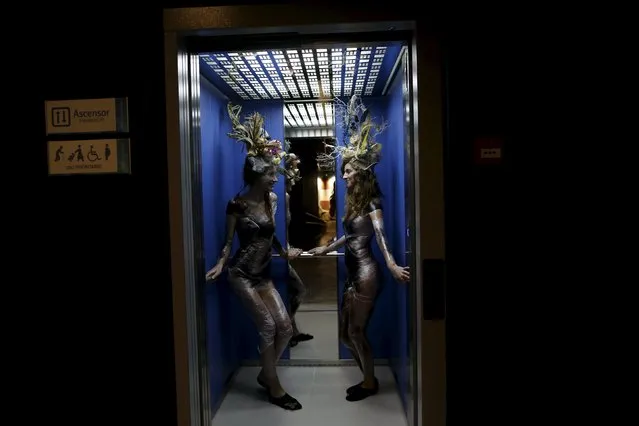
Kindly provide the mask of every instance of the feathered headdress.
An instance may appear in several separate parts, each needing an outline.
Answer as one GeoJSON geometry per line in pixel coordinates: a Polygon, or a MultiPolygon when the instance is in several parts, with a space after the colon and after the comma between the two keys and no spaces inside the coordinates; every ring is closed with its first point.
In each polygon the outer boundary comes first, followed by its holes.
{"type": "Polygon", "coordinates": [[[260,114],[255,112],[246,117],[244,122],[240,121],[241,106],[229,103],[227,107],[233,130],[227,135],[241,143],[245,144],[247,151],[247,156],[252,164],[254,171],[258,173],[264,172],[268,166],[277,166],[281,173],[280,163],[286,155],[284,148],[279,140],[271,139],[264,127],[264,117],[260,114]]]}
{"type": "Polygon", "coordinates": [[[359,95],[353,95],[347,104],[339,99],[335,99],[335,105],[336,117],[341,117],[343,124],[344,136],[341,145],[332,146],[326,145],[330,152],[325,154],[321,154],[318,158],[318,162],[325,163],[328,161],[328,157],[335,158],[341,156],[344,161],[356,160],[364,169],[371,168],[380,161],[382,145],[375,140],[378,135],[385,130],[386,126],[385,121],[380,124],[375,123],[370,116],[370,112],[364,105],[359,95]]]}

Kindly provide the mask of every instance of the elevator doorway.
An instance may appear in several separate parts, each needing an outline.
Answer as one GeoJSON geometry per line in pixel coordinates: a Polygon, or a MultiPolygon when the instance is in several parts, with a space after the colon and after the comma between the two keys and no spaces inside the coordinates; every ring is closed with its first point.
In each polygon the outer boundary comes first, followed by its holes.
{"type": "MultiPolygon", "coordinates": [[[[340,16],[325,16],[326,24],[302,27],[290,25],[306,23],[295,18],[285,18],[290,14],[278,15],[276,20],[294,29],[295,36],[272,35],[283,28],[265,28],[257,25],[249,30],[240,28],[245,26],[241,18],[232,25],[235,29],[220,30],[218,21],[196,23],[196,28],[186,28],[180,14],[193,14],[197,9],[167,11],[166,57],[167,61],[167,99],[170,187],[173,203],[171,208],[176,328],[176,354],[178,381],[178,395],[182,395],[183,406],[178,403],[181,422],[185,424],[209,424],[218,408],[212,402],[215,396],[211,393],[227,390],[212,390],[210,381],[220,366],[209,363],[206,309],[207,289],[202,277],[205,269],[202,237],[204,226],[201,172],[200,118],[196,90],[200,77],[200,53],[213,43],[218,51],[222,48],[226,51],[275,49],[277,43],[290,44],[293,39],[304,49],[319,43],[334,43],[337,36],[342,42],[379,36],[380,29],[397,28],[413,35],[409,38],[401,32],[394,32],[393,36],[408,40],[405,67],[398,72],[407,74],[406,83],[407,97],[403,100],[409,132],[404,153],[407,166],[404,170],[408,197],[406,232],[406,256],[412,272],[412,280],[405,293],[407,327],[404,389],[397,388],[404,396],[404,415],[409,425],[424,424],[422,389],[423,322],[421,313],[420,272],[422,238],[419,225],[421,194],[419,187],[419,166],[416,119],[418,111],[414,88],[419,77],[416,73],[417,57],[413,22],[407,21],[378,23],[379,17],[371,23],[331,26],[331,22],[340,22],[340,16]],[[246,32],[254,37],[228,37],[231,32],[246,32]],[[207,37],[195,36],[192,30],[209,30],[207,37]]],[[[441,340],[434,343],[443,350],[443,335],[431,334],[431,339],[441,340]]],[[[443,396],[442,382],[428,384],[429,390],[439,388],[439,395],[443,396]]],[[[434,100],[435,107],[441,107],[439,100],[434,100]]],[[[441,134],[427,136],[436,140],[441,134]]],[[[433,404],[441,404],[443,400],[438,398],[433,404]]],[[[234,373],[236,378],[245,370],[234,373]]],[[[434,418],[430,424],[439,424],[434,418]]],[[[309,382],[307,377],[298,381],[309,382]]],[[[274,10],[261,10],[272,14],[274,10]]],[[[395,373],[395,381],[400,382],[395,373]]]]}

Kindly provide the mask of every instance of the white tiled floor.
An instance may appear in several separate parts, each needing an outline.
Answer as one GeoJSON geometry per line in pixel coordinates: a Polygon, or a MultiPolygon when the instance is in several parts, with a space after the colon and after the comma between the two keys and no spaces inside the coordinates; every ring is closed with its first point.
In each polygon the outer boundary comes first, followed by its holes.
{"type": "Polygon", "coordinates": [[[299,328],[301,332],[310,334],[314,336],[312,340],[300,343],[294,347],[290,349],[290,358],[300,360],[316,360],[331,361],[338,360],[339,356],[338,351],[338,314],[336,310],[331,311],[298,311],[295,317],[299,328]]]}
{"type": "Polygon", "coordinates": [[[361,380],[361,374],[356,367],[279,367],[278,372],[281,381],[287,392],[298,399],[304,408],[295,412],[287,411],[268,403],[266,391],[260,388],[256,382],[259,367],[244,367],[240,369],[226,397],[212,422],[213,426],[248,426],[254,424],[261,426],[316,426],[330,424],[337,426],[369,426],[377,424],[399,426],[407,425],[405,416],[390,367],[378,366],[375,371],[380,384],[380,392],[376,395],[359,402],[349,402],[345,400],[345,389],[361,380]]]}

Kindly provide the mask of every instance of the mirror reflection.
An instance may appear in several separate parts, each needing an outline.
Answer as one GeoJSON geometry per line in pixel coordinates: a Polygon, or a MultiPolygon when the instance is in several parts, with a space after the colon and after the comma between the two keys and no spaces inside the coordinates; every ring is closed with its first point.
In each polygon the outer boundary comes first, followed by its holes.
{"type": "MultiPolygon", "coordinates": [[[[290,246],[307,251],[319,246],[326,246],[336,238],[336,178],[334,161],[318,161],[318,156],[335,143],[333,138],[288,138],[287,143],[288,150],[295,156],[286,165],[287,242],[290,246]]],[[[338,321],[337,259],[333,256],[322,256],[309,259],[306,255],[290,261],[289,280],[288,290],[290,311],[295,333],[290,343],[292,359],[338,360],[338,343],[335,338],[338,321]]]]}

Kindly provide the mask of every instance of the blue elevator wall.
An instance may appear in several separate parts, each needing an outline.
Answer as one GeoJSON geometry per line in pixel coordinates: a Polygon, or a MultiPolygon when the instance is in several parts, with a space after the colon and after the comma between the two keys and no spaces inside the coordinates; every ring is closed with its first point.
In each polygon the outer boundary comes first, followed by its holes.
{"type": "MultiPolygon", "coordinates": [[[[341,166],[341,159],[336,162],[335,166],[336,184],[335,189],[336,203],[336,218],[337,222],[336,231],[336,236],[339,240],[344,234],[342,221],[345,213],[345,201],[346,187],[345,182],[342,177],[341,166]]],[[[338,307],[342,305],[346,274],[346,270],[344,258],[340,256],[337,261],[338,297],[338,307]]],[[[343,145],[346,137],[342,119],[339,115],[343,112],[336,107],[335,110],[335,136],[337,145],[343,145]]],[[[353,359],[351,352],[339,341],[339,359],[353,359]]],[[[345,247],[338,248],[339,253],[344,253],[345,247]]],[[[338,312],[340,322],[341,324],[341,308],[338,312]]],[[[343,101],[348,102],[348,98],[342,98],[343,101]]]]}
{"type": "MultiPolygon", "coordinates": [[[[387,203],[393,206],[391,216],[385,221],[385,225],[390,245],[397,263],[402,266],[407,266],[406,245],[407,236],[406,209],[406,193],[407,189],[404,170],[407,166],[405,152],[406,147],[405,122],[407,118],[404,109],[403,87],[404,83],[404,73],[400,71],[397,75],[386,97],[387,101],[387,115],[390,125],[387,130],[387,155],[392,157],[388,186],[386,193],[387,203]]],[[[407,404],[409,356],[408,351],[408,321],[407,306],[408,285],[394,282],[394,301],[395,313],[394,321],[396,331],[392,339],[392,350],[390,360],[390,365],[396,378],[401,399],[406,410],[407,404]]]]}
{"type": "MultiPolygon", "coordinates": [[[[216,263],[225,238],[225,203],[234,196],[242,187],[241,167],[244,157],[242,146],[227,136],[231,126],[227,111],[227,100],[202,76],[200,88],[201,148],[201,170],[202,176],[204,251],[205,263],[207,270],[216,263]]],[[[240,360],[240,330],[238,322],[237,304],[239,303],[226,282],[226,273],[215,282],[206,284],[206,320],[212,406],[217,407],[221,401],[226,382],[238,367],[240,360]]],[[[237,248],[236,240],[233,249],[237,248]]]]}
{"type": "MultiPolygon", "coordinates": [[[[363,99],[365,105],[369,108],[371,116],[377,122],[388,121],[388,128],[377,137],[382,146],[382,161],[374,168],[384,197],[382,200],[387,241],[398,263],[403,265],[405,261],[405,213],[403,169],[404,171],[404,162],[403,112],[400,89],[399,98],[393,94],[385,97],[367,97],[363,99]]],[[[398,294],[403,291],[390,275],[375,238],[372,243],[374,257],[379,261],[381,274],[377,299],[367,330],[367,335],[376,359],[392,359],[398,357],[401,336],[405,336],[407,325],[398,308],[398,294]]],[[[344,214],[344,201],[346,189],[343,179],[337,179],[337,214],[340,221],[344,214]]],[[[338,262],[339,300],[341,305],[346,276],[344,260],[340,258],[338,262]]],[[[344,134],[339,118],[336,122],[336,137],[341,145],[344,134]]],[[[340,359],[353,359],[348,350],[340,343],[340,359]]],[[[343,228],[340,224],[338,228],[338,237],[343,236],[343,228]]],[[[337,175],[341,177],[341,169],[337,175]]]]}
{"type": "MultiPolygon", "coordinates": [[[[242,107],[242,118],[254,112],[260,113],[264,118],[264,127],[272,138],[284,142],[284,112],[283,101],[259,100],[261,101],[248,101],[238,102],[242,107]]],[[[238,324],[241,335],[239,353],[242,360],[255,360],[259,359],[258,345],[259,339],[255,326],[244,310],[239,307],[239,324],[238,324]]],[[[279,174],[274,190],[278,198],[276,217],[276,236],[283,245],[286,241],[285,190],[284,178],[279,174]]],[[[288,274],[287,262],[278,257],[273,257],[271,272],[275,286],[280,293],[285,304],[287,300],[286,281],[288,274]]],[[[286,359],[290,358],[288,347],[281,358],[286,359]]],[[[232,173],[241,175],[242,168],[240,167],[232,173]]]]}

